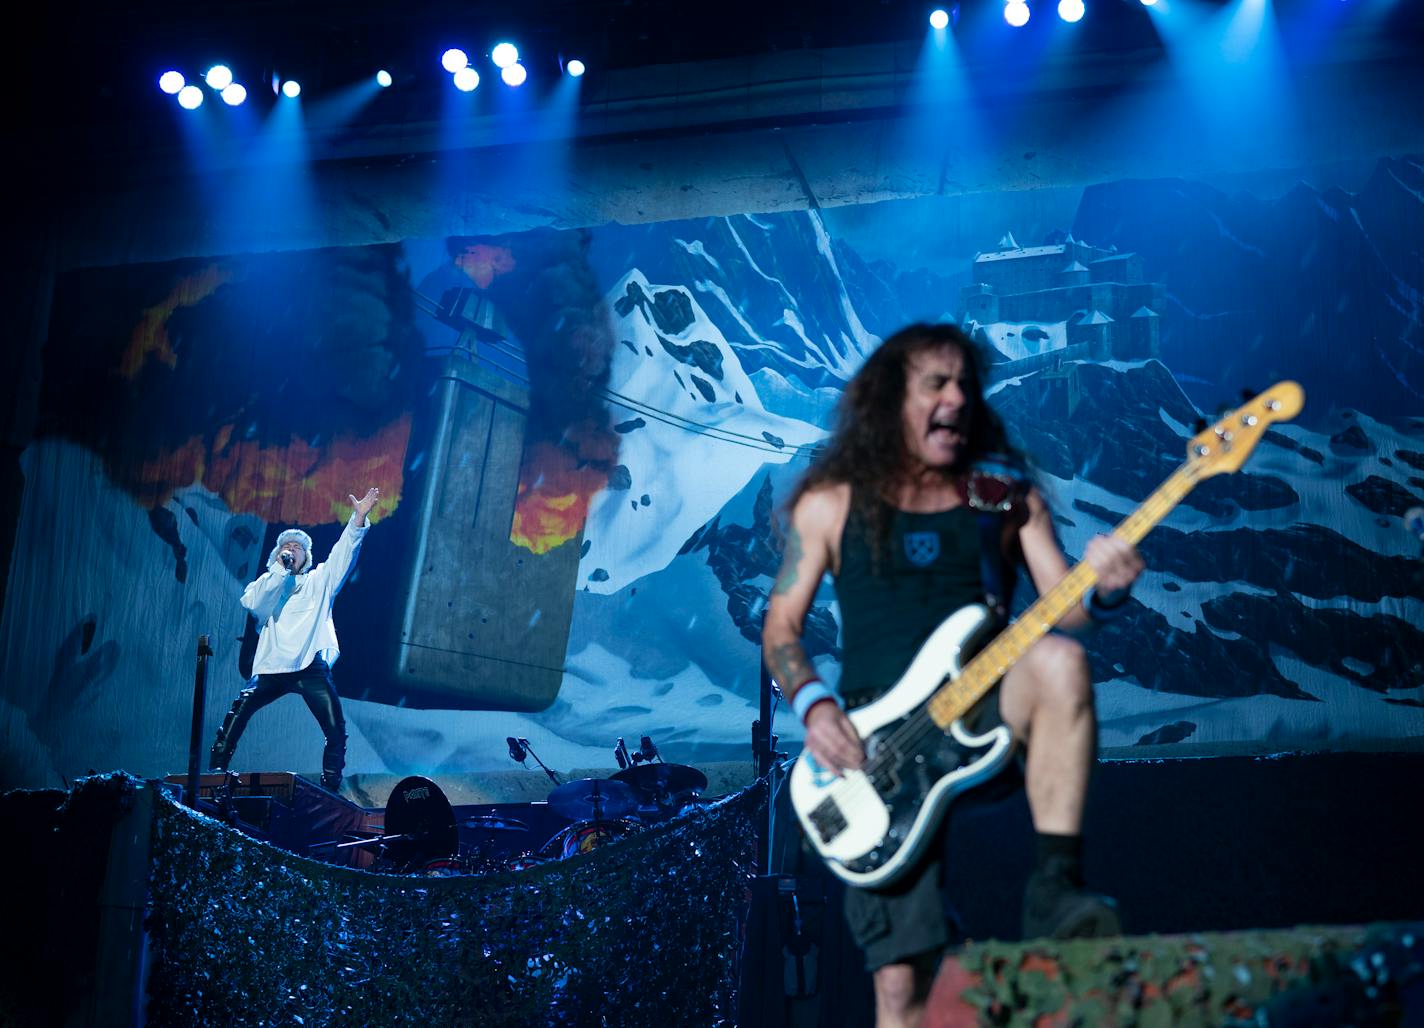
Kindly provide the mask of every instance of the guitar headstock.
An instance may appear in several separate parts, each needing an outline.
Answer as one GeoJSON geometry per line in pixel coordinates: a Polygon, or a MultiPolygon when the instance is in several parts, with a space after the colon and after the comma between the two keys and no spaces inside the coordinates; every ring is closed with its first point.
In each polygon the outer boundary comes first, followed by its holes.
{"type": "Polygon", "coordinates": [[[1292,420],[1303,408],[1304,394],[1300,385],[1293,381],[1283,381],[1249,400],[1191,439],[1188,445],[1188,458],[1200,477],[1236,471],[1241,467],[1271,423],[1292,420]]]}

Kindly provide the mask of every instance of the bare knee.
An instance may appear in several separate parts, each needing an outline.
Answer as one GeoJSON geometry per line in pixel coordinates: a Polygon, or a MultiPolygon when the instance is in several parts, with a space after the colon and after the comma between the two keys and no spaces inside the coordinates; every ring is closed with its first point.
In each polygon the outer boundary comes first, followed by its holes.
{"type": "Polygon", "coordinates": [[[1067,715],[1076,717],[1091,710],[1093,699],[1089,667],[1085,650],[1077,641],[1064,636],[1050,635],[1037,641],[1005,677],[1001,695],[1001,711],[1005,720],[1020,739],[1027,740],[1033,723],[1044,714],[1056,717],[1067,715]]]}
{"type": "Polygon", "coordinates": [[[1058,708],[1079,708],[1092,705],[1091,677],[1086,652],[1078,641],[1061,635],[1050,635],[1038,640],[1024,658],[1034,682],[1037,704],[1046,704],[1058,708]]]}
{"type": "Polygon", "coordinates": [[[917,1025],[928,989],[925,977],[912,963],[886,965],[876,970],[873,975],[876,1003],[877,1025],[884,1026],[917,1025]]]}

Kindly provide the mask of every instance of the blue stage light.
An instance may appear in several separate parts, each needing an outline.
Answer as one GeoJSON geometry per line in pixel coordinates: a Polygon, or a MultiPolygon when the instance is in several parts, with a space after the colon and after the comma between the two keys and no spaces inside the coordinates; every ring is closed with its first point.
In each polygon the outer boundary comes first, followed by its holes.
{"type": "Polygon", "coordinates": [[[162,91],[170,95],[174,95],[184,88],[186,81],[183,75],[175,70],[168,70],[159,77],[159,86],[162,91]]]}
{"type": "Polygon", "coordinates": [[[1156,5],[1157,0],[1140,0],[1142,5],[1151,7],[1156,5]]]}
{"type": "Polygon", "coordinates": [[[492,50],[490,56],[494,64],[501,69],[505,69],[514,65],[519,59],[518,49],[512,44],[507,42],[500,42],[492,50]]]}
{"type": "Polygon", "coordinates": [[[204,97],[202,90],[194,85],[185,85],[176,94],[179,105],[188,110],[196,109],[203,103],[204,97]]]}
{"type": "Polygon", "coordinates": [[[299,96],[301,92],[301,86],[296,80],[286,80],[281,87],[281,91],[287,98],[295,98],[299,96]]]}
{"type": "Polygon", "coordinates": [[[382,88],[387,88],[391,86],[393,81],[391,74],[387,71],[382,69],[377,72],[375,77],[378,85],[382,88]]]}
{"type": "Polygon", "coordinates": [[[448,72],[453,74],[468,66],[469,62],[468,56],[464,51],[457,48],[449,48],[443,54],[441,60],[442,67],[448,72]]]}
{"type": "Polygon", "coordinates": [[[1085,7],[1084,0],[1059,0],[1057,11],[1061,20],[1070,23],[1075,23],[1081,20],[1085,13],[1085,7]]]}
{"type": "Polygon", "coordinates": [[[455,87],[464,92],[471,92],[479,85],[480,77],[476,70],[467,66],[457,70],[454,74],[453,79],[455,87]]]}
{"type": "Polygon", "coordinates": [[[949,15],[947,11],[943,9],[935,9],[930,15],[929,19],[931,27],[937,30],[943,30],[947,28],[949,24],[949,15]]]}
{"type": "Polygon", "coordinates": [[[512,87],[516,87],[522,85],[525,81],[527,77],[527,72],[524,66],[518,63],[514,63],[504,67],[501,71],[501,77],[506,84],[512,87]]]}
{"type": "Polygon", "coordinates": [[[244,86],[236,82],[232,82],[221,91],[221,98],[230,106],[238,106],[245,102],[247,96],[247,92],[244,86]]]}
{"type": "Polygon", "coordinates": [[[583,61],[577,59],[573,59],[566,62],[565,67],[565,73],[572,77],[581,77],[585,72],[586,68],[583,61]]]}
{"type": "Polygon", "coordinates": [[[1013,27],[1021,27],[1027,24],[1030,18],[1030,10],[1028,4],[1022,0],[1009,0],[1005,5],[1003,14],[1006,22],[1013,27]]]}
{"type": "Polygon", "coordinates": [[[211,88],[218,91],[226,89],[233,81],[233,73],[227,66],[219,64],[210,68],[205,75],[205,82],[211,88]]]}

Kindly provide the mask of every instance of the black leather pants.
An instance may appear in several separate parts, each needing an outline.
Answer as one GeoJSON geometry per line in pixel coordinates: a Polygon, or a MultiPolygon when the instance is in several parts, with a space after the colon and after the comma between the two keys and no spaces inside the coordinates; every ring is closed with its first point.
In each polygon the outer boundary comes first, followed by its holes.
{"type": "Polygon", "coordinates": [[[219,730],[211,752],[210,766],[216,770],[227,770],[245,726],[254,713],[279,698],[294,692],[300,695],[319,724],[326,740],[322,758],[322,785],[334,792],[341,784],[347,738],[341,704],[333,683],[330,668],[322,658],[316,658],[309,666],[297,672],[256,675],[238,695],[219,730]]]}

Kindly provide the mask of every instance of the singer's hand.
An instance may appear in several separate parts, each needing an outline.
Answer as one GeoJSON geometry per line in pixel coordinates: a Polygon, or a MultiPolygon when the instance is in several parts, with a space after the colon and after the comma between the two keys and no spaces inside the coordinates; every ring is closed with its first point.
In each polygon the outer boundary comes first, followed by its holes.
{"type": "Polygon", "coordinates": [[[379,498],[379,490],[372,486],[367,492],[363,498],[358,501],[353,493],[348,495],[355,512],[355,523],[357,527],[365,526],[368,513],[376,504],[379,498]]]}

